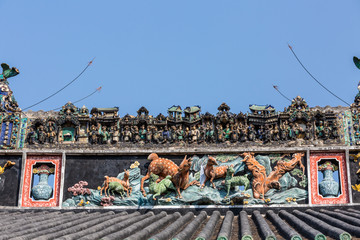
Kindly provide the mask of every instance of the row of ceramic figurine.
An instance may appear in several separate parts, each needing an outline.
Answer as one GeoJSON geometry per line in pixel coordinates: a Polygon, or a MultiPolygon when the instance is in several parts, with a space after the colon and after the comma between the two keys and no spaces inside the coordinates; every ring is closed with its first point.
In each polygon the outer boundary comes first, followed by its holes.
{"type": "MultiPolygon", "coordinates": [[[[283,121],[280,125],[275,124],[264,126],[256,126],[239,123],[222,125],[222,124],[215,125],[211,124],[186,126],[179,125],[165,126],[144,125],[138,126],[124,125],[120,129],[116,126],[109,126],[91,125],[89,131],[79,128],[74,134],[74,142],[80,136],[86,136],[90,144],[112,144],[120,142],[147,143],[153,143],[158,144],[183,142],[200,144],[205,142],[208,143],[236,142],[257,141],[267,143],[275,141],[290,141],[299,138],[307,140],[321,139],[325,140],[330,139],[336,139],[339,137],[338,130],[338,126],[336,122],[327,122],[319,121],[316,125],[310,122],[306,124],[294,123],[283,121]]],[[[54,143],[58,139],[64,138],[56,130],[56,124],[50,121],[47,126],[39,125],[37,129],[29,128],[27,138],[27,144],[33,144],[54,143]]]]}
{"type": "MultiPolygon", "coordinates": [[[[280,189],[279,179],[286,173],[292,171],[298,164],[304,174],[305,168],[302,162],[303,153],[295,153],[290,161],[279,160],[271,173],[267,175],[265,167],[258,162],[255,158],[254,153],[246,152],[239,156],[241,156],[248,169],[252,174],[251,185],[247,174],[240,176],[234,176],[235,172],[233,166],[219,166],[215,158],[208,155],[208,160],[200,176],[201,184],[198,180],[189,181],[189,176],[192,160],[186,156],[179,166],[169,159],[161,158],[155,153],[150,154],[147,159],[151,161],[148,167],[147,173],[141,180],[140,189],[144,197],[149,193],[153,195],[153,199],[162,194],[172,190],[177,191],[177,197],[182,198],[181,191],[195,184],[203,189],[208,181],[215,190],[216,188],[214,181],[216,179],[223,178],[226,191],[226,199],[228,196],[232,187],[239,186],[244,186],[245,191],[252,185],[253,197],[257,199],[264,199],[266,193],[271,189],[280,189]],[[149,178],[149,192],[147,193],[144,188],[144,182],[149,178]]],[[[125,170],[123,179],[105,176],[105,180],[103,186],[100,190],[101,195],[104,193],[106,197],[111,192],[114,196],[115,192],[123,197],[126,191],[126,196],[130,197],[132,188],[129,179],[129,171],[125,170]]]]}

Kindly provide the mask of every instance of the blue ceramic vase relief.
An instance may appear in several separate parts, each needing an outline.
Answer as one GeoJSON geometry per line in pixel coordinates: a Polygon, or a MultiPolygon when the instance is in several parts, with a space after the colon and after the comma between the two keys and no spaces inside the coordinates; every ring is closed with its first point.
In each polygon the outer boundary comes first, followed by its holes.
{"type": "Polygon", "coordinates": [[[319,184],[319,190],[320,194],[324,197],[338,197],[339,191],[339,183],[334,180],[333,176],[333,172],[337,170],[337,167],[329,161],[328,161],[323,164],[319,166],[319,170],[322,171],[323,175],[323,179],[319,184]]]}
{"type": "Polygon", "coordinates": [[[46,165],[42,165],[39,167],[34,169],[32,173],[40,175],[39,176],[39,183],[35,186],[33,187],[31,191],[32,195],[35,200],[47,200],[51,198],[52,197],[53,189],[48,183],[48,176],[54,172],[54,168],[50,168],[46,165]]]}

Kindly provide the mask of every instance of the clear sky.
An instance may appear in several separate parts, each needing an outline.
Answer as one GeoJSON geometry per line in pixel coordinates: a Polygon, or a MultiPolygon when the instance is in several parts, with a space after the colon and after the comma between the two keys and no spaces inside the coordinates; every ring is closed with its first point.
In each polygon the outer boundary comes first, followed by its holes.
{"type": "Polygon", "coordinates": [[[89,108],[118,106],[120,115],[133,114],[142,106],[147,107],[151,115],[166,114],[167,108],[173,105],[189,106],[201,105],[203,114],[207,111],[215,114],[220,103],[226,102],[234,113],[247,112],[249,104],[271,104],[280,111],[290,103],[274,90],[272,85],[278,85],[281,91],[290,98],[300,95],[305,98],[310,106],[344,105],[316,84],[300,66],[288,48],[287,43],[291,44],[299,57],[312,73],[329,88],[351,104],[357,92],[357,85],[360,79],[360,72],[351,61],[354,55],[360,57],[360,32],[359,27],[360,1],[311,0],[293,1],[285,0],[265,1],[247,0],[191,0],[173,1],[167,0],[137,1],[109,0],[105,1],[77,0],[50,1],[46,0],[0,0],[2,35],[0,42],[0,61],[20,69],[20,74],[9,81],[20,107],[25,108],[56,91],[77,76],[92,58],[96,57],[92,66],[73,84],[55,97],[31,109],[35,110],[49,110],[63,105],[68,101],[76,101],[102,86],[102,91],[77,104],[80,108],[84,104],[89,108]]]}

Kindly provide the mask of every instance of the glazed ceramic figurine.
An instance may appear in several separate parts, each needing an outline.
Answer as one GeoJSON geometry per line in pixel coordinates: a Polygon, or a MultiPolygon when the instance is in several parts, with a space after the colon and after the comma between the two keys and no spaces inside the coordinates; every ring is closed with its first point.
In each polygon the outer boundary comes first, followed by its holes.
{"type": "Polygon", "coordinates": [[[214,179],[221,178],[225,178],[226,176],[226,171],[228,167],[228,166],[213,167],[215,166],[213,165],[218,165],[216,160],[214,157],[208,156],[208,160],[206,166],[204,170],[205,177],[206,177],[204,182],[202,183],[201,188],[204,188],[205,185],[208,180],[210,180],[210,182],[212,185],[215,190],[216,188],[216,187],[213,181],[214,179]]]}
{"type": "Polygon", "coordinates": [[[159,176],[155,174],[152,173],[150,176],[149,183],[149,192],[153,194],[153,200],[156,200],[156,197],[161,195],[165,193],[169,190],[174,190],[176,189],[171,180],[171,176],[169,175],[167,176],[159,182],[157,183],[158,178],[159,180],[159,176]]]}
{"type": "Polygon", "coordinates": [[[232,188],[236,186],[244,186],[244,190],[246,190],[249,188],[250,184],[250,182],[246,175],[242,176],[233,176],[235,172],[235,171],[232,165],[230,166],[229,166],[226,173],[225,184],[227,195],[224,197],[227,198],[228,196],[231,188],[232,188]]]}
{"type": "Polygon", "coordinates": [[[3,70],[2,74],[0,74],[0,82],[6,82],[4,83],[8,84],[7,79],[15,76],[19,74],[19,70],[18,69],[14,67],[10,68],[8,64],[4,63],[2,63],[1,66],[3,70]]]}

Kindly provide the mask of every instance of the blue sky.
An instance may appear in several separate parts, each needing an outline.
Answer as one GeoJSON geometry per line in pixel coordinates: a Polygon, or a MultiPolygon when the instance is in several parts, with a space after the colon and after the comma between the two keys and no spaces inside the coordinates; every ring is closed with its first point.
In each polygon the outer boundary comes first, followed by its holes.
{"type": "Polygon", "coordinates": [[[305,98],[310,106],[337,106],[343,104],[325,91],[310,78],[297,62],[287,47],[287,43],[291,44],[297,54],[312,73],[328,87],[351,104],[357,92],[357,84],[360,79],[360,72],[351,61],[354,55],[360,57],[360,35],[359,26],[360,2],[355,0],[344,1],[318,0],[290,1],[286,0],[268,1],[225,0],[141,1],[117,1],[66,0],[58,1],[0,0],[2,31],[0,50],[0,61],[19,68],[21,74],[9,81],[20,107],[24,108],[51,94],[73,79],[87,64],[92,58],[96,57],[92,66],[72,85],[55,97],[31,109],[34,110],[49,110],[63,105],[68,101],[75,101],[94,91],[98,86],[103,86],[103,90],[77,105],[90,107],[109,107],[118,106],[120,115],[133,114],[143,105],[154,115],[161,113],[166,114],[167,108],[174,104],[183,106],[201,105],[203,114],[207,111],[215,114],[220,103],[226,102],[234,113],[247,112],[249,104],[273,104],[279,111],[290,104],[272,88],[272,84],[279,85],[281,91],[290,98],[300,95],[305,98]]]}

